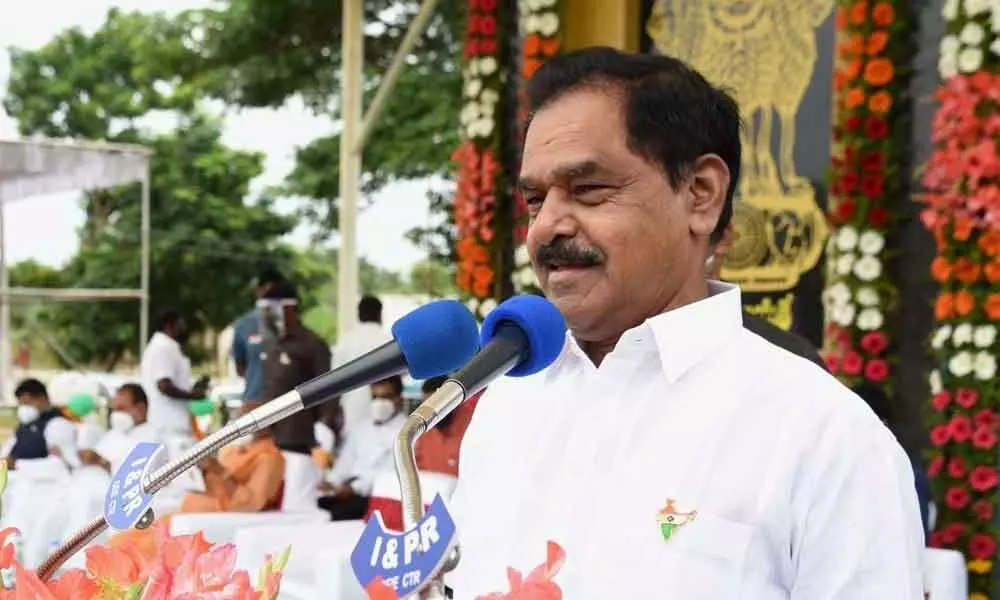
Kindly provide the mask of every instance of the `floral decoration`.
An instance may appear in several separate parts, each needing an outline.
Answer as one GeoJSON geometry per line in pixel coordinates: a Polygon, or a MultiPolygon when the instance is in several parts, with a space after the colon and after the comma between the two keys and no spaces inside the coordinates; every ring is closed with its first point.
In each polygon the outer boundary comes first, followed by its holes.
{"type": "Polygon", "coordinates": [[[897,304],[898,290],[885,270],[886,240],[894,226],[895,207],[909,201],[899,177],[906,147],[897,140],[908,126],[905,120],[907,80],[904,74],[908,58],[907,3],[901,0],[839,0],[836,11],[838,65],[834,74],[836,115],[833,133],[835,148],[830,189],[831,200],[828,217],[834,229],[827,246],[827,276],[823,297],[827,327],[823,350],[828,368],[849,386],[874,386],[891,398],[893,351],[890,317],[897,304]]]}
{"type": "Polygon", "coordinates": [[[938,510],[937,524],[929,539],[932,546],[957,549],[967,557],[970,598],[989,598],[997,554],[997,445],[1000,432],[1000,383],[996,378],[1000,311],[1000,75],[1000,3],[989,0],[947,0],[942,4],[947,33],[941,41],[939,67],[943,82],[935,95],[938,105],[931,125],[934,148],[921,178],[925,189],[921,219],[935,237],[937,253],[930,266],[931,275],[941,287],[933,308],[934,324],[930,342],[934,365],[928,379],[931,393],[929,427],[931,451],[928,469],[938,510]]]}
{"type": "Polygon", "coordinates": [[[462,142],[451,156],[457,165],[457,189],[454,201],[454,210],[458,239],[456,251],[458,256],[457,285],[469,298],[470,308],[482,315],[487,312],[481,304],[499,294],[497,238],[493,223],[498,194],[503,193],[502,168],[498,157],[501,140],[501,101],[504,83],[500,43],[503,33],[498,0],[468,0],[469,9],[464,49],[463,92],[465,103],[460,115],[462,142]]]}
{"type": "MultiPolygon", "coordinates": [[[[561,48],[561,22],[560,18],[561,4],[558,0],[519,0],[521,48],[521,59],[518,118],[519,127],[522,137],[528,118],[526,92],[527,83],[541,65],[550,58],[558,54],[561,48]]],[[[521,224],[518,228],[514,239],[515,243],[513,279],[514,288],[520,293],[534,293],[539,291],[539,284],[531,263],[529,252],[525,244],[527,209],[522,197],[518,194],[516,200],[516,221],[521,224]]]]}
{"type": "MultiPolygon", "coordinates": [[[[201,534],[172,536],[165,520],[153,524],[152,536],[112,538],[108,546],[94,545],[85,549],[86,569],[69,569],[55,578],[44,582],[17,560],[15,544],[8,541],[20,536],[20,532],[12,527],[0,531],[0,600],[195,600],[205,598],[224,598],[228,600],[277,600],[283,571],[290,554],[289,546],[277,557],[268,556],[258,573],[258,582],[252,585],[248,571],[235,569],[236,549],[233,544],[212,546],[201,534]]],[[[6,485],[6,467],[0,464],[0,494],[6,485]]]]}

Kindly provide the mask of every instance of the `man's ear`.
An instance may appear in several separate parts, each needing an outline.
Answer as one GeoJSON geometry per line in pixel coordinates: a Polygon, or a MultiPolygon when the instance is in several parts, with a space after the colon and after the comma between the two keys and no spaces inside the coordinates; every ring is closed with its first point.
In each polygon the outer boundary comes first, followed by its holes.
{"type": "Polygon", "coordinates": [[[725,203],[731,177],[728,165],[716,154],[707,154],[697,159],[688,178],[689,204],[689,228],[693,235],[707,237],[715,230],[725,203]]]}

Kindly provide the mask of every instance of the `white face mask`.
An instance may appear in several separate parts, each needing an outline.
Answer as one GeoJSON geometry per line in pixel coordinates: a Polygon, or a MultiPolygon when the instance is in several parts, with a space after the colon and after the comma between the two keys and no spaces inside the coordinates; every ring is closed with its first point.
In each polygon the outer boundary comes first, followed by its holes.
{"type": "Polygon", "coordinates": [[[384,423],[393,417],[396,412],[396,407],[394,402],[390,399],[375,397],[371,403],[371,411],[373,420],[377,423],[384,423]]]}
{"type": "Polygon", "coordinates": [[[19,422],[23,424],[30,424],[37,420],[40,416],[40,410],[35,406],[22,404],[17,407],[17,417],[19,422]]]}
{"type": "Polygon", "coordinates": [[[135,418],[130,414],[123,411],[113,411],[110,415],[110,426],[112,430],[124,433],[129,431],[135,427],[135,418]]]}

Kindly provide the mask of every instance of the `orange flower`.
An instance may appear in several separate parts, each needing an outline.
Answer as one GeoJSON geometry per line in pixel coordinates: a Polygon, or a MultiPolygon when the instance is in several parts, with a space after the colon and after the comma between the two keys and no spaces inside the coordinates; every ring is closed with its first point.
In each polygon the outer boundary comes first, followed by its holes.
{"type": "Polygon", "coordinates": [[[863,25],[867,19],[868,10],[868,6],[867,2],[862,0],[856,3],[851,7],[850,16],[851,23],[855,25],[863,25]]]}
{"type": "Polygon", "coordinates": [[[986,264],[984,269],[987,280],[991,283],[995,283],[1000,280],[1000,259],[994,259],[994,260],[986,264]]]}
{"type": "Polygon", "coordinates": [[[938,320],[945,320],[952,317],[954,310],[954,299],[953,295],[947,292],[941,292],[936,299],[934,310],[935,318],[938,320]]]}
{"type": "Polygon", "coordinates": [[[536,32],[525,37],[523,49],[523,54],[527,56],[533,56],[539,53],[541,46],[541,37],[536,32]]]}
{"type": "Polygon", "coordinates": [[[875,23],[880,26],[887,26],[893,24],[895,17],[895,12],[893,8],[889,3],[881,2],[873,9],[872,17],[875,23]]]}
{"type": "Polygon", "coordinates": [[[835,13],[835,26],[837,31],[842,31],[846,29],[849,23],[849,14],[848,9],[842,6],[838,6],[835,13]]]}
{"type": "Polygon", "coordinates": [[[871,33],[867,39],[865,47],[865,51],[870,55],[876,55],[882,52],[887,46],[889,39],[889,34],[883,30],[876,30],[871,33]]]}
{"type": "Polygon", "coordinates": [[[989,230],[980,236],[977,243],[980,249],[989,257],[994,257],[1000,254],[1000,230],[989,230]]]}
{"type": "Polygon", "coordinates": [[[1000,320],[1000,293],[990,293],[984,307],[986,313],[989,319],[994,320],[1000,320]]]}
{"type": "Polygon", "coordinates": [[[934,259],[931,264],[931,273],[934,280],[940,283],[944,283],[951,277],[951,266],[946,258],[939,256],[934,259]]]}
{"type": "Polygon", "coordinates": [[[564,564],[566,555],[565,550],[556,543],[549,540],[548,545],[546,562],[538,566],[523,579],[520,570],[508,567],[507,572],[510,590],[508,594],[497,592],[483,596],[479,596],[476,600],[563,600],[562,588],[553,580],[564,564]]]}
{"type": "Polygon", "coordinates": [[[870,85],[877,86],[881,86],[890,82],[894,74],[892,62],[884,58],[874,58],[865,66],[864,73],[864,78],[870,85]]]}
{"type": "Polygon", "coordinates": [[[954,294],[954,301],[955,313],[960,317],[968,316],[975,309],[975,297],[967,290],[963,289],[954,294]]]}
{"type": "Polygon", "coordinates": [[[958,218],[954,223],[952,236],[955,240],[964,242],[969,240],[974,229],[974,225],[972,221],[966,218],[958,218]]]}
{"type": "Polygon", "coordinates": [[[851,81],[857,78],[861,71],[862,63],[858,60],[853,60],[848,63],[844,65],[843,70],[844,74],[848,81],[851,81]]]}
{"type": "Polygon", "coordinates": [[[865,99],[864,92],[858,88],[853,88],[847,92],[845,99],[845,107],[850,110],[862,105],[865,103],[865,99]]]}
{"type": "Polygon", "coordinates": [[[57,580],[45,582],[47,589],[57,600],[91,600],[99,595],[100,586],[81,569],[72,569],[60,575],[57,580]]]}
{"type": "Polygon", "coordinates": [[[847,59],[854,58],[862,54],[864,49],[864,41],[862,37],[855,35],[853,35],[842,43],[839,50],[841,57],[847,59]]]}
{"type": "Polygon", "coordinates": [[[522,76],[526,79],[531,78],[534,74],[542,65],[542,61],[536,58],[530,57],[525,57],[522,67],[522,76]]]}
{"type": "Polygon", "coordinates": [[[885,90],[880,90],[876,92],[869,98],[868,105],[869,110],[875,114],[884,115],[888,113],[892,106],[893,100],[891,95],[885,90]]]}
{"type": "Polygon", "coordinates": [[[953,269],[955,278],[962,283],[970,284],[974,283],[979,278],[981,270],[980,265],[965,257],[961,257],[955,261],[953,269]]]}

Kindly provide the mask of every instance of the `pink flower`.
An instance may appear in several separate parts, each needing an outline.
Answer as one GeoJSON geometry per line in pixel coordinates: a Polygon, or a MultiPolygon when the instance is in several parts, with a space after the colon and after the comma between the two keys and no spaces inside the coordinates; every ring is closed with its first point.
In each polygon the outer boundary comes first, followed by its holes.
{"type": "Polygon", "coordinates": [[[481,596],[476,600],[562,600],[562,590],[552,579],[558,574],[565,560],[565,551],[555,542],[549,541],[547,559],[545,563],[537,567],[523,580],[520,571],[508,567],[508,579],[511,590],[509,594],[493,593],[485,596],[481,596]]]}

